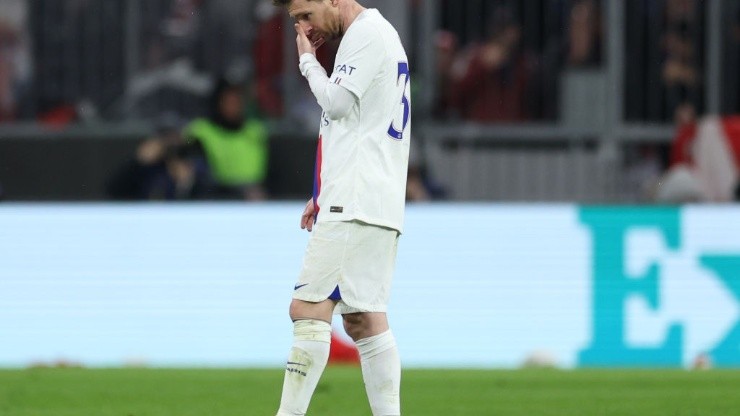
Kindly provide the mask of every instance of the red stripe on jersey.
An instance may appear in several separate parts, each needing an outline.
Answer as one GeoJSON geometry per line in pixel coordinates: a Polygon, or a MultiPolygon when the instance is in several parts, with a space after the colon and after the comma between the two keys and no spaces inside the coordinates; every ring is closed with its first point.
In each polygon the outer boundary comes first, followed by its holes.
{"type": "Polygon", "coordinates": [[[315,166],[314,179],[313,199],[314,205],[314,213],[315,217],[318,216],[320,209],[318,202],[318,198],[320,194],[321,188],[321,177],[322,155],[322,137],[320,134],[318,141],[315,166]]]}

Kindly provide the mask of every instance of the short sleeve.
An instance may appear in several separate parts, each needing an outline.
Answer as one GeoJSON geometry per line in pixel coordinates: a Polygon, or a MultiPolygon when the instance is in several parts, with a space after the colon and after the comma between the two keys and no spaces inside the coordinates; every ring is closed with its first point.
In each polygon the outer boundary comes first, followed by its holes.
{"type": "Polygon", "coordinates": [[[340,45],[335,61],[335,66],[329,81],[342,86],[361,99],[381,69],[386,54],[383,39],[378,30],[368,23],[362,22],[357,22],[358,27],[351,27],[340,45]]]}

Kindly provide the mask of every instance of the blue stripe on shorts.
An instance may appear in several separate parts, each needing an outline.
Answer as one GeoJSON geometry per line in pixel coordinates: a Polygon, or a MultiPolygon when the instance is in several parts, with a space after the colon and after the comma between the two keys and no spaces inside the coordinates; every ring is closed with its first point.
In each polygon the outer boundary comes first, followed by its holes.
{"type": "Polygon", "coordinates": [[[328,299],[334,300],[337,301],[341,300],[341,295],[338,285],[334,290],[329,296],[328,299]]]}

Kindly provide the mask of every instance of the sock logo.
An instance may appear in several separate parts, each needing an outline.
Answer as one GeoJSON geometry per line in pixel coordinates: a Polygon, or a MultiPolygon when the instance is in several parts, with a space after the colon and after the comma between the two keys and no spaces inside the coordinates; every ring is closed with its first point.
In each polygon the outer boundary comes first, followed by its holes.
{"type": "Polygon", "coordinates": [[[289,367],[292,365],[297,366],[304,366],[302,367],[308,366],[305,364],[288,361],[287,363],[288,367],[286,367],[286,372],[298,374],[305,377],[308,376],[306,372],[299,368],[293,368],[289,367]]]}

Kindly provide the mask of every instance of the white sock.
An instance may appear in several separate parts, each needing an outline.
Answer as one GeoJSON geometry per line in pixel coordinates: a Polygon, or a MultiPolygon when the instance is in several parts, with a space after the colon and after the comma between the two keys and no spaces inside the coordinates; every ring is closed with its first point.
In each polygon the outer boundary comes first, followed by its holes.
{"type": "Polygon", "coordinates": [[[329,355],[331,338],[331,325],[327,322],[316,320],[296,320],[294,324],[294,342],[288,360],[284,381],[280,406],[277,416],[290,416],[305,415],[315,389],[327,363],[329,355]]]}
{"type": "Polygon", "coordinates": [[[401,368],[399,354],[393,334],[389,330],[381,334],[360,340],[356,342],[360,354],[363,377],[369,402],[374,416],[400,416],[400,390],[401,368]]]}

